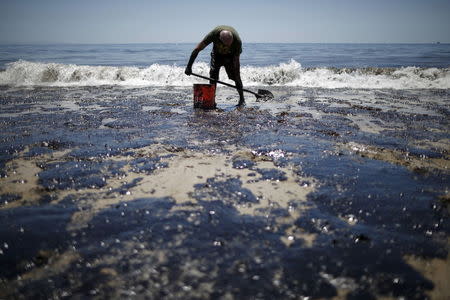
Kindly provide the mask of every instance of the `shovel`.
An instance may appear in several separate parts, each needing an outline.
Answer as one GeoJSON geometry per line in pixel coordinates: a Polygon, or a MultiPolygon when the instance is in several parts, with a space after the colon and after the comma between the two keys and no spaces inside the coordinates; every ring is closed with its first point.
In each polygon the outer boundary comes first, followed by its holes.
{"type": "MultiPolygon", "coordinates": [[[[244,91],[252,94],[255,95],[258,100],[261,99],[265,101],[269,100],[274,98],[274,96],[271,92],[267,90],[259,89],[257,93],[254,92],[246,89],[241,89],[244,91]]],[[[193,73],[190,73],[193,75],[197,77],[212,81],[213,82],[219,83],[237,89],[237,87],[231,84],[221,81],[208,77],[193,73]]]]}

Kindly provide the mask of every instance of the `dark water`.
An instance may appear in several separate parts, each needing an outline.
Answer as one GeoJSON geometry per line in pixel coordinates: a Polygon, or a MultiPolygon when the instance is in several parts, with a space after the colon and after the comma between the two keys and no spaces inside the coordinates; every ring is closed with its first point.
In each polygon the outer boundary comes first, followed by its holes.
{"type": "MultiPolygon", "coordinates": [[[[350,68],[373,67],[405,67],[409,66],[446,68],[450,66],[450,44],[274,44],[260,44],[244,43],[241,61],[241,65],[260,66],[277,65],[281,63],[287,63],[292,59],[302,64],[303,67],[325,67],[350,68]]],[[[0,70],[8,63],[20,60],[36,62],[85,65],[122,66],[131,66],[146,67],[152,64],[174,65],[183,66],[187,63],[190,53],[196,44],[104,44],[98,45],[65,44],[61,45],[0,45],[0,70]]],[[[200,53],[198,61],[209,62],[210,46],[200,53]]]]}
{"type": "MultiPolygon", "coordinates": [[[[237,92],[219,87],[216,98],[218,109],[209,111],[193,109],[191,84],[196,81],[182,71],[194,44],[130,44],[126,45],[1,45],[0,55],[0,85],[0,299],[98,298],[181,299],[371,299],[386,297],[427,300],[429,293],[444,289],[445,276],[434,278],[412,265],[412,258],[448,268],[449,200],[450,45],[426,44],[244,44],[242,76],[251,89],[268,88],[276,97],[268,102],[258,102],[248,94],[246,107],[236,110],[237,92]],[[171,179],[181,177],[171,189],[160,188],[171,179]],[[180,196],[176,191],[178,185],[190,191],[180,196]]],[[[209,62],[208,49],[200,54],[198,61],[209,62]]],[[[198,64],[194,67],[207,73],[208,64],[198,64]]]]}
{"type": "Polygon", "coordinates": [[[0,298],[142,298],[155,299],[206,298],[267,299],[330,298],[345,290],[344,299],[372,299],[384,296],[423,299],[437,284],[407,263],[406,255],[430,260],[447,258],[449,230],[448,205],[439,198],[448,191],[450,179],[448,170],[420,162],[448,158],[448,148],[432,143],[449,139],[449,90],[398,91],[392,90],[338,90],[271,87],[276,97],[272,102],[249,102],[246,108],[234,110],[235,94],[222,91],[218,98],[219,110],[205,111],[192,109],[191,88],[123,88],[111,86],[19,89],[2,88],[1,96],[0,170],[4,186],[14,186],[16,192],[1,192],[0,229],[0,298]],[[181,205],[172,196],[156,197],[145,179],[174,166],[176,159],[189,159],[194,155],[228,156],[228,164],[242,171],[242,177],[233,177],[219,171],[215,177],[201,177],[202,183],[195,184],[187,202],[181,205]],[[304,200],[293,196],[287,207],[275,201],[248,214],[242,214],[240,208],[261,204],[265,200],[246,188],[247,180],[277,188],[289,180],[288,170],[294,173],[293,180],[299,186],[317,185],[304,200]],[[39,168],[34,200],[21,195],[21,180],[9,183],[22,160],[39,168]],[[372,132],[353,122],[353,117],[371,121],[372,132]],[[145,188],[146,196],[126,196],[145,188]],[[371,151],[355,150],[353,144],[366,146],[371,151]],[[290,245],[281,241],[293,231],[290,245]],[[107,205],[98,207],[105,199],[115,199],[107,205]],[[250,149],[252,154],[246,157],[238,153],[250,149]],[[380,155],[390,151],[394,154],[387,159],[380,155]],[[315,235],[311,243],[303,235],[315,235]]]}

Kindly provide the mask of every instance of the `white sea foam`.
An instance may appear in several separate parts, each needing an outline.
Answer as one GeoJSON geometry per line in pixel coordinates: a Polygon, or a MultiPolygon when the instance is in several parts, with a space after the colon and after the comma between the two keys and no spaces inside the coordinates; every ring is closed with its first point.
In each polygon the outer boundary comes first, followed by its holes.
{"type": "MultiPolygon", "coordinates": [[[[280,86],[313,87],[325,88],[400,89],[450,89],[450,68],[422,68],[414,67],[392,68],[354,68],[350,69],[326,68],[303,68],[298,62],[291,60],[290,62],[272,66],[261,67],[243,66],[241,70],[242,79],[245,86],[271,85],[280,86]]],[[[189,86],[202,80],[192,76],[185,76],[183,66],[153,64],[146,68],[130,67],[96,66],[32,62],[20,60],[7,65],[6,70],[0,72],[0,85],[25,86],[86,86],[109,85],[138,86],[189,86]]],[[[195,64],[193,70],[198,74],[208,75],[209,67],[207,63],[201,62],[195,64]]],[[[226,78],[225,72],[221,71],[221,79],[226,78]]]]}

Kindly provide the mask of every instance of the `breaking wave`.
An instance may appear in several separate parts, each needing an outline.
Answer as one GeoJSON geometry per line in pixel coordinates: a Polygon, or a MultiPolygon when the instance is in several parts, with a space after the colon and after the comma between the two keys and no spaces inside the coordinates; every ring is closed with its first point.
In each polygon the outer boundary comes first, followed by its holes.
{"type": "MultiPolygon", "coordinates": [[[[242,66],[241,71],[242,80],[245,86],[267,85],[305,87],[334,88],[391,89],[450,89],[450,68],[423,68],[413,67],[391,68],[302,68],[301,64],[294,60],[287,63],[283,63],[276,66],[256,67],[252,66],[242,66]]],[[[86,86],[109,85],[138,86],[189,86],[200,80],[193,76],[185,76],[183,66],[153,64],[144,68],[135,67],[89,66],[69,64],[41,63],[21,60],[7,64],[6,69],[0,72],[0,85],[27,86],[86,86]]],[[[202,62],[194,64],[194,72],[205,75],[209,74],[209,64],[202,62]]],[[[221,72],[222,79],[226,77],[224,71],[221,72]]]]}

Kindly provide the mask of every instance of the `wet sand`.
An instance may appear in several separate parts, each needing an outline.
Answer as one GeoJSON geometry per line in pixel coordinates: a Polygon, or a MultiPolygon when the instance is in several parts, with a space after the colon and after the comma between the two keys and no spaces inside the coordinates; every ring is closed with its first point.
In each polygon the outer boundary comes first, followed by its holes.
{"type": "Polygon", "coordinates": [[[249,97],[245,108],[235,109],[235,92],[221,88],[218,93],[218,109],[207,111],[192,109],[191,89],[174,87],[156,88],[74,87],[69,88],[1,89],[0,219],[3,225],[0,231],[0,298],[201,298],[238,299],[251,298],[274,299],[391,299],[401,297],[408,299],[445,299],[450,297],[446,283],[450,277],[449,248],[449,110],[449,90],[337,90],[264,87],[274,92],[275,100],[258,103],[249,97]]]}

